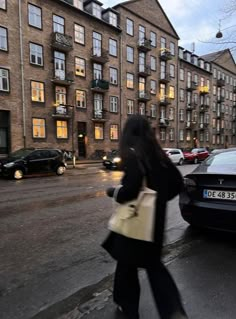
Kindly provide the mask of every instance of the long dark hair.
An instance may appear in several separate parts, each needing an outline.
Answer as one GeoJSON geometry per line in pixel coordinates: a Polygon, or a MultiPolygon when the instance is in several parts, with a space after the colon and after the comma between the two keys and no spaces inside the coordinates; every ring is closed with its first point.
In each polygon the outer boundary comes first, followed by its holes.
{"type": "Polygon", "coordinates": [[[131,115],[127,120],[124,126],[121,137],[120,144],[120,154],[122,159],[125,163],[126,158],[130,152],[130,149],[134,149],[136,153],[146,166],[149,167],[154,163],[159,164],[165,166],[169,159],[168,158],[162,149],[156,138],[154,131],[149,123],[148,119],[141,115],[131,115]]]}

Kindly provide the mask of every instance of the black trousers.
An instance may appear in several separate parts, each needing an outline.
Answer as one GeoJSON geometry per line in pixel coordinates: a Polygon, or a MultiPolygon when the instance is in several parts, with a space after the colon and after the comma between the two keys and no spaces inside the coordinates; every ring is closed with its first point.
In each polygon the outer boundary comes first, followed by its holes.
{"type": "MultiPolygon", "coordinates": [[[[183,318],[188,318],[184,310],[179,292],[173,279],[168,271],[161,261],[157,261],[156,263],[145,268],[147,273],[151,288],[153,294],[157,309],[160,315],[161,319],[171,319],[174,315],[178,314],[183,316],[183,318]]],[[[128,317],[134,319],[139,318],[138,313],[140,294],[140,286],[138,276],[138,267],[121,262],[117,262],[114,281],[114,290],[113,294],[114,302],[123,307],[124,311],[127,313],[128,317]]]]}

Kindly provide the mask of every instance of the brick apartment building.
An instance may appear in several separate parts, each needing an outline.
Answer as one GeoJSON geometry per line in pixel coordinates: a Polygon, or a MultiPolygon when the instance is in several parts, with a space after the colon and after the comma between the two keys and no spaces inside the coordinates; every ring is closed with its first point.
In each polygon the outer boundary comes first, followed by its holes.
{"type": "Polygon", "coordinates": [[[75,151],[77,157],[84,158],[98,157],[105,151],[118,148],[119,136],[125,120],[130,114],[139,113],[148,117],[153,128],[163,147],[180,147],[207,146],[211,148],[230,146],[235,145],[236,113],[236,74],[235,63],[229,50],[222,51],[200,57],[177,46],[179,37],[157,0],[133,0],[121,3],[112,8],[103,9],[101,1],[93,0],[28,0],[18,0],[12,1],[0,0],[0,156],[22,147],[54,147],[75,151]]]}

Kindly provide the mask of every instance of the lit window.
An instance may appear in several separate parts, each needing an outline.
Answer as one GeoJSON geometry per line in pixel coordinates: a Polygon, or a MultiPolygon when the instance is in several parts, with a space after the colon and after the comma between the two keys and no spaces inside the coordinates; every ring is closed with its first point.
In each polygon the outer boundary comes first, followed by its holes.
{"type": "Polygon", "coordinates": [[[0,27],[0,50],[6,51],[8,50],[7,35],[7,30],[6,28],[0,27]]]}
{"type": "Polygon", "coordinates": [[[118,125],[116,124],[112,124],[114,125],[110,125],[110,139],[113,140],[118,140],[118,125]]]}
{"type": "Polygon", "coordinates": [[[176,98],[175,97],[175,87],[174,86],[170,86],[169,89],[169,97],[172,99],[176,98]]]}
{"type": "Polygon", "coordinates": [[[133,89],[134,87],[134,75],[130,73],[127,73],[127,78],[126,85],[127,83],[127,88],[129,88],[133,89]]]}
{"type": "Polygon", "coordinates": [[[104,139],[104,127],[102,123],[95,123],[94,130],[95,136],[95,140],[100,140],[104,139]]]}
{"type": "Polygon", "coordinates": [[[42,28],[42,19],[41,14],[42,16],[42,12],[41,8],[38,7],[31,4],[28,4],[28,9],[29,25],[33,26],[37,28],[42,28]]]}
{"type": "Polygon", "coordinates": [[[33,64],[41,66],[43,66],[43,49],[41,45],[33,44],[35,43],[30,43],[30,63],[33,64]]]}
{"type": "Polygon", "coordinates": [[[81,44],[85,44],[85,28],[83,26],[76,24],[74,24],[74,32],[75,42],[81,44]]]}
{"type": "Polygon", "coordinates": [[[31,84],[31,98],[33,102],[43,102],[45,101],[44,96],[44,83],[40,82],[32,81],[31,84]]]}
{"type": "Polygon", "coordinates": [[[56,97],[56,104],[59,105],[66,105],[66,88],[64,87],[58,86],[57,85],[55,89],[56,97]]]}
{"type": "Polygon", "coordinates": [[[86,73],[85,72],[85,59],[80,58],[76,57],[75,58],[75,73],[78,77],[79,76],[85,77],[86,73]]]}
{"type": "Polygon", "coordinates": [[[32,122],[33,134],[33,138],[45,138],[46,136],[45,119],[33,118],[32,122]]]}
{"type": "Polygon", "coordinates": [[[82,90],[76,90],[76,107],[81,108],[86,108],[86,92],[82,90]]]}
{"type": "Polygon", "coordinates": [[[110,112],[112,112],[117,113],[118,111],[118,97],[110,96],[110,112]]]}
{"type": "Polygon", "coordinates": [[[57,120],[56,123],[57,138],[59,139],[63,139],[68,138],[68,130],[67,121],[63,121],[57,120]]]}
{"type": "Polygon", "coordinates": [[[6,69],[0,69],[0,91],[10,92],[9,91],[9,71],[6,69]]]}

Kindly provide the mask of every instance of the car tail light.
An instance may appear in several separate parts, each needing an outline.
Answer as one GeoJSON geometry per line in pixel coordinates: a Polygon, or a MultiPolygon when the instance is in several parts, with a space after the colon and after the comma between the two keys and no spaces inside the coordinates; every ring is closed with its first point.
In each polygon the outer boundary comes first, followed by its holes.
{"type": "Polygon", "coordinates": [[[184,184],[185,188],[187,191],[188,192],[192,192],[196,190],[197,185],[195,181],[193,179],[189,178],[184,178],[184,184]]]}

